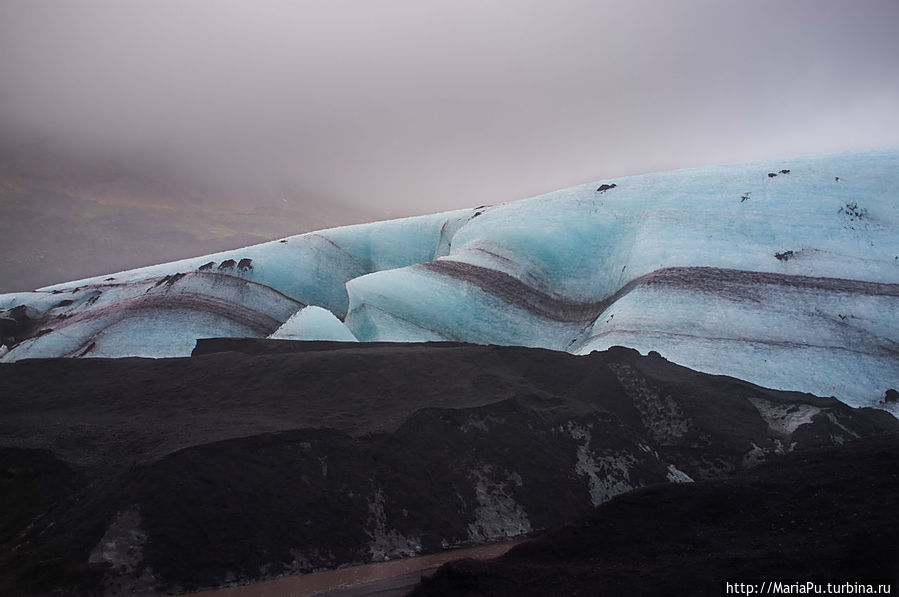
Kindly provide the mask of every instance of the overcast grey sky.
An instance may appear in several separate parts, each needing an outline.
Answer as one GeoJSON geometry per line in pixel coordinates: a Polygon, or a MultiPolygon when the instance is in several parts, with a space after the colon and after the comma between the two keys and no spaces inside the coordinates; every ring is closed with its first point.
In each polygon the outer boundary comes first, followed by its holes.
{"type": "Polygon", "coordinates": [[[59,152],[73,151],[82,161],[116,156],[138,168],[164,166],[197,180],[219,184],[294,184],[311,192],[405,215],[516,199],[596,179],[657,170],[868,147],[899,146],[899,0],[517,0],[359,0],[353,1],[197,0],[0,0],[0,139],[7,150],[41,137],[59,152]]]}

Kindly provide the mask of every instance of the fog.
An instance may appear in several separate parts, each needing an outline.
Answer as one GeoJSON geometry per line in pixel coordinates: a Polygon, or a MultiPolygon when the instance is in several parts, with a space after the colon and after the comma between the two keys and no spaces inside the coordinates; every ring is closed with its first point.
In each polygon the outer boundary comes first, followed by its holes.
{"type": "Polygon", "coordinates": [[[656,170],[847,149],[899,145],[899,3],[893,1],[574,1],[458,2],[382,1],[262,2],[154,0],[146,2],[6,0],[0,4],[0,128],[5,155],[71,156],[88,163],[117,159],[133,170],[158,169],[217,186],[298,185],[307,192],[356,205],[373,206],[401,215],[515,199],[590,180],[656,170]]]}

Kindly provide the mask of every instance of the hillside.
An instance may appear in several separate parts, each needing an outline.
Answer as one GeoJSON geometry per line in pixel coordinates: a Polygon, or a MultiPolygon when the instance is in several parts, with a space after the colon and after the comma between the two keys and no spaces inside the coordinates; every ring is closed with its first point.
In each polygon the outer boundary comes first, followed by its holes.
{"type": "Polygon", "coordinates": [[[623,347],[582,357],[543,349],[452,344],[363,344],[224,339],[200,344],[195,357],[172,359],[74,359],[30,360],[0,365],[0,485],[5,507],[0,512],[0,593],[12,595],[144,595],[242,583],[515,538],[572,522],[615,496],[642,487],[728,477],[785,456],[857,441],[861,438],[899,430],[897,419],[878,409],[852,409],[834,399],[766,389],[732,378],[710,376],[623,347]]]}

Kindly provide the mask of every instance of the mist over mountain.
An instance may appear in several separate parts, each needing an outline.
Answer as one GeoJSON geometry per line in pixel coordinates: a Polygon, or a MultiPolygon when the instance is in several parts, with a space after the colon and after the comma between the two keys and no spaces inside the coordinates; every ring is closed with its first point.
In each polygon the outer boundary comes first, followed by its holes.
{"type": "Polygon", "coordinates": [[[374,206],[353,205],[304,189],[295,184],[279,184],[275,181],[231,180],[224,176],[217,181],[189,174],[168,161],[144,156],[138,161],[124,156],[80,155],[72,147],[62,148],[50,142],[0,147],[0,235],[4,247],[0,255],[0,292],[29,290],[68,279],[94,275],[246,246],[306,231],[368,221],[385,216],[374,206]]]}
{"type": "Polygon", "coordinates": [[[408,0],[353,2],[140,2],[127,5],[111,0],[86,0],[76,3],[3,1],[0,15],[0,290],[11,291],[231,248],[314,229],[512,201],[601,178],[822,152],[899,146],[899,69],[896,30],[899,8],[893,0],[719,2],[593,1],[425,4],[408,0]]]}

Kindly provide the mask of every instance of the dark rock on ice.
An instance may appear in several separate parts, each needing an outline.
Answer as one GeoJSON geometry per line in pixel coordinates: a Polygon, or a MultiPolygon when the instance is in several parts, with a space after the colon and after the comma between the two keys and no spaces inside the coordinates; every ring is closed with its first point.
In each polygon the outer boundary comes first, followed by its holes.
{"type": "Polygon", "coordinates": [[[783,261],[787,261],[794,256],[794,252],[792,250],[788,250],[783,252],[777,253],[774,255],[778,260],[783,261]]]}
{"type": "Polygon", "coordinates": [[[4,310],[0,310],[0,343],[9,346],[16,343],[20,339],[28,336],[37,322],[28,315],[26,306],[21,305],[10,309],[4,310]]]}
{"type": "Polygon", "coordinates": [[[168,277],[166,281],[166,285],[171,286],[175,284],[179,280],[185,277],[187,274],[179,272],[168,277]]]}

